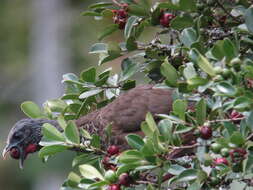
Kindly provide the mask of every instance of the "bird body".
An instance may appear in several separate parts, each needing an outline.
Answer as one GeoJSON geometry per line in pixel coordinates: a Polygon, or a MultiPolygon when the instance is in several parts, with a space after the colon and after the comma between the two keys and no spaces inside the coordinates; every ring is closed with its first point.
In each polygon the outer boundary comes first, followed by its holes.
{"type": "Polygon", "coordinates": [[[172,105],[171,90],[159,89],[153,87],[153,85],[141,85],[121,95],[117,98],[111,103],[104,107],[98,110],[80,118],[76,122],[77,126],[81,127],[85,129],[91,133],[97,132],[100,136],[104,136],[104,130],[107,125],[112,124],[112,135],[114,138],[114,143],[124,145],[126,142],[124,137],[130,133],[134,133],[141,134],[140,123],[145,120],[145,115],[149,112],[154,115],[157,114],[168,114],[171,109],[172,105]]]}
{"type": "MultiPolygon", "coordinates": [[[[100,139],[103,140],[105,136],[105,129],[110,123],[112,126],[112,139],[114,144],[126,148],[127,142],[126,144],[125,136],[130,133],[142,134],[140,128],[141,122],[145,120],[145,115],[149,112],[154,115],[157,114],[168,114],[172,108],[172,90],[154,88],[154,85],[140,85],[122,94],[106,106],[100,109],[81,117],[75,121],[78,127],[85,129],[92,134],[96,134],[103,138],[100,139]]],[[[45,119],[23,119],[16,123],[8,135],[7,144],[3,152],[4,157],[9,151],[13,158],[20,159],[21,167],[28,154],[39,150],[39,143],[42,137],[41,129],[44,123],[49,123],[53,125],[58,129],[60,129],[56,121],[45,119]],[[29,148],[33,146],[33,149],[29,148]]]]}

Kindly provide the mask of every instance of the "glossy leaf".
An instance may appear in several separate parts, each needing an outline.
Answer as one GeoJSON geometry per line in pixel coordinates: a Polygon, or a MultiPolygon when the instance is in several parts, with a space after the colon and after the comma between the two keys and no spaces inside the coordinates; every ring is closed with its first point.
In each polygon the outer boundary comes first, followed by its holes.
{"type": "Polygon", "coordinates": [[[79,168],[80,172],[82,176],[88,179],[93,179],[97,178],[101,180],[105,180],[104,179],[100,172],[94,167],[90,165],[84,164],[82,165],[80,165],[79,168]]]}
{"type": "Polygon", "coordinates": [[[211,76],[216,76],[215,71],[211,63],[202,55],[197,51],[199,50],[193,49],[192,49],[189,54],[190,57],[192,61],[196,64],[204,71],[211,76]]]}
{"type": "Polygon", "coordinates": [[[49,146],[46,146],[42,148],[39,152],[39,156],[40,158],[44,158],[44,157],[53,155],[57,153],[62,152],[67,149],[67,147],[62,145],[53,145],[49,146]]]}
{"type": "Polygon", "coordinates": [[[78,130],[76,125],[73,121],[69,121],[66,128],[65,129],[64,133],[66,138],[68,138],[66,139],[72,143],[78,144],[80,143],[80,139],[78,130]]]}
{"type": "Polygon", "coordinates": [[[43,114],[39,106],[33,102],[29,101],[26,101],[21,104],[21,109],[28,117],[33,118],[42,118],[43,116],[43,114]]]}
{"type": "Polygon", "coordinates": [[[89,91],[87,91],[83,93],[79,96],[80,99],[84,99],[89,97],[92,96],[96,95],[103,91],[103,89],[97,88],[98,89],[93,89],[89,91]]]}
{"type": "Polygon", "coordinates": [[[172,86],[176,86],[177,84],[178,76],[177,71],[168,61],[168,59],[165,59],[164,63],[161,66],[161,72],[164,77],[166,77],[168,84],[172,86]]]}
{"type": "Polygon", "coordinates": [[[127,39],[132,35],[133,29],[139,18],[140,17],[134,16],[132,16],[128,18],[127,21],[125,28],[124,33],[125,38],[127,39]]]}
{"type": "Polygon", "coordinates": [[[95,82],[96,78],[96,68],[92,67],[88,69],[87,69],[83,71],[82,71],[81,75],[80,75],[83,81],[88,82],[95,82]]]}
{"type": "Polygon", "coordinates": [[[65,139],[62,133],[57,130],[54,126],[48,123],[44,123],[46,124],[43,124],[42,133],[43,131],[43,137],[47,139],[47,140],[54,141],[59,141],[64,142],[65,140],[65,139]]]}
{"type": "Polygon", "coordinates": [[[206,113],[207,115],[206,110],[207,110],[206,103],[205,99],[202,99],[197,103],[196,108],[196,118],[199,125],[203,125],[206,119],[206,113]]]}
{"type": "Polygon", "coordinates": [[[139,150],[143,147],[144,143],[144,142],[140,136],[133,134],[129,134],[131,135],[127,135],[126,138],[126,139],[128,143],[133,149],[137,149],[139,150]]]}
{"type": "Polygon", "coordinates": [[[177,100],[173,102],[173,111],[181,120],[185,120],[185,114],[187,107],[187,102],[184,100],[177,99],[177,100]]]}

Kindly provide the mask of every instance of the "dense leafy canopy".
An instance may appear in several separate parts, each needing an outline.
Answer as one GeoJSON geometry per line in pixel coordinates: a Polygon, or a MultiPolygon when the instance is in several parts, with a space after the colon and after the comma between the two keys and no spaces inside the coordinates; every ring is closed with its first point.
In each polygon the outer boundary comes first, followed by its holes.
{"type": "MultiPolygon", "coordinates": [[[[80,76],[70,73],[63,75],[63,82],[66,86],[65,94],[61,98],[47,101],[42,110],[32,102],[24,102],[21,107],[25,114],[32,118],[44,117],[52,119],[57,119],[65,133],[60,133],[52,126],[46,124],[43,130],[44,138],[41,143],[42,147],[39,156],[44,159],[69,148],[79,148],[86,151],[77,155],[72,162],[73,168],[61,190],[94,189],[145,189],[149,190],[158,189],[184,189],[191,190],[223,188],[228,189],[236,183],[240,183],[241,188],[252,186],[253,156],[253,98],[253,12],[252,1],[246,0],[168,0],[153,3],[149,0],[114,0],[110,2],[101,2],[90,5],[89,9],[81,14],[85,16],[91,16],[98,20],[111,19],[112,23],[105,28],[98,36],[99,42],[92,45],[90,53],[99,55],[98,66],[122,56],[121,72],[117,74],[112,74],[110,68],[98,74],[97,68],[90,68],[81,72],[80,76]],[[147,114],[146,120],[142,123],[141,128],[146,135],[144,139],[134,134],[127,136],[126,140],[132,149],[125,151],[120,154],[109,154],[100,149],[100,141],[98,136],[90,134],[84,130],[78,131],[72,120],[104,106],[118,96],[121,91],[133,88],[137,82],[132,77],[138,73],[144,73],[146,77],[159,88],[174,88],[174,96],[173,109],[169,115],[160,115],[161,121],[156,125],[151,114],[147,114]],[[194,154],[170,161],[167,156],[171,151],[182,148],[195,150],[194,154]],[[190,131],[194,131],[195,136],[199,136],[196,140],[185,145],[183,141],[183,135],[190,131]],[[109,40],[108,36],[112,35],[119,30],[124,36],[124,41],[120,43],[109,40]],[[153,37],[148,43],[142,41],[144,31],[153,31],[153,37]],[[87,139],[86,143],[80,143],[79,133],[87,139]]],[[[108,136],[110,136],[110,125],[108,127],[108,136]]]]}

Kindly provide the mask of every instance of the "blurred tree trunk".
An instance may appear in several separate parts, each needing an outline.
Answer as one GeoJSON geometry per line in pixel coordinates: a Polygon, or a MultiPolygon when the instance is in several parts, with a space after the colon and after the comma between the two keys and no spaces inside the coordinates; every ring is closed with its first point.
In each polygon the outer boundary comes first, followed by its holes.
{"type": "MultiPolygon", "coordinates": [[[[69,60],[68,38],[69,34],[69,10],[70,8],[67,4],[67,0],[32,0],[32,12],[33,17],[31,41],[30,46],[31,46],[30,57],[32,74],[31,79],[32,100],[41,105],[44,102],[49,99],[53,99],[59,97],[63,92],[63,85],[61,85],[62,75],[68,70],[69,60]]],[[[38,174],[37,178],[39,182],[35,186],[34,190],[55,190],[60,188],[61,182],[65,179],[58,179],[63,177],[62,176],[53,174],[55,175],[44,177],[38,174]]]]}
{"type": "Polygon", "coordinates": [[[66,68],[69,62],[68,42],[69,26],[68,28],[69,20],[69,7],[66,0],[32,0],[33,21],[32,26],[31,49],[30,53],[31,58],[32,76],[32,93],[33,99],[36,103],[41,104],[47,100],[55,98],[61,95],[63,90],[63,86],[60,82],[62,78],[62,74],[69,69],[66,68]]]}

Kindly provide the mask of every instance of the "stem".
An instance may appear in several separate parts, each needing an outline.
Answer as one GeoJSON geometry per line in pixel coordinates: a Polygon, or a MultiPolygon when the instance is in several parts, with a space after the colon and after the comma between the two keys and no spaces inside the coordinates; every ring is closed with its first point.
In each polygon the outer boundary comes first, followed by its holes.
{"type": "Polygon", "coordinates": [[[208,123],[212,123],[223,122],[235,121],[239,121],[245,119],[245,117],[240,117],[240,118],[226,119],[220,119],[207,121],[208,123]]]}
{"type": "Polygon", "coordinates": [[[175,150],[176,149],[188,149],[197,147],[201,144],[197,143],[192,145],[179,146],[181,147],[175,146],[169,146],[169,148],[171,148],[175,150]]]}

